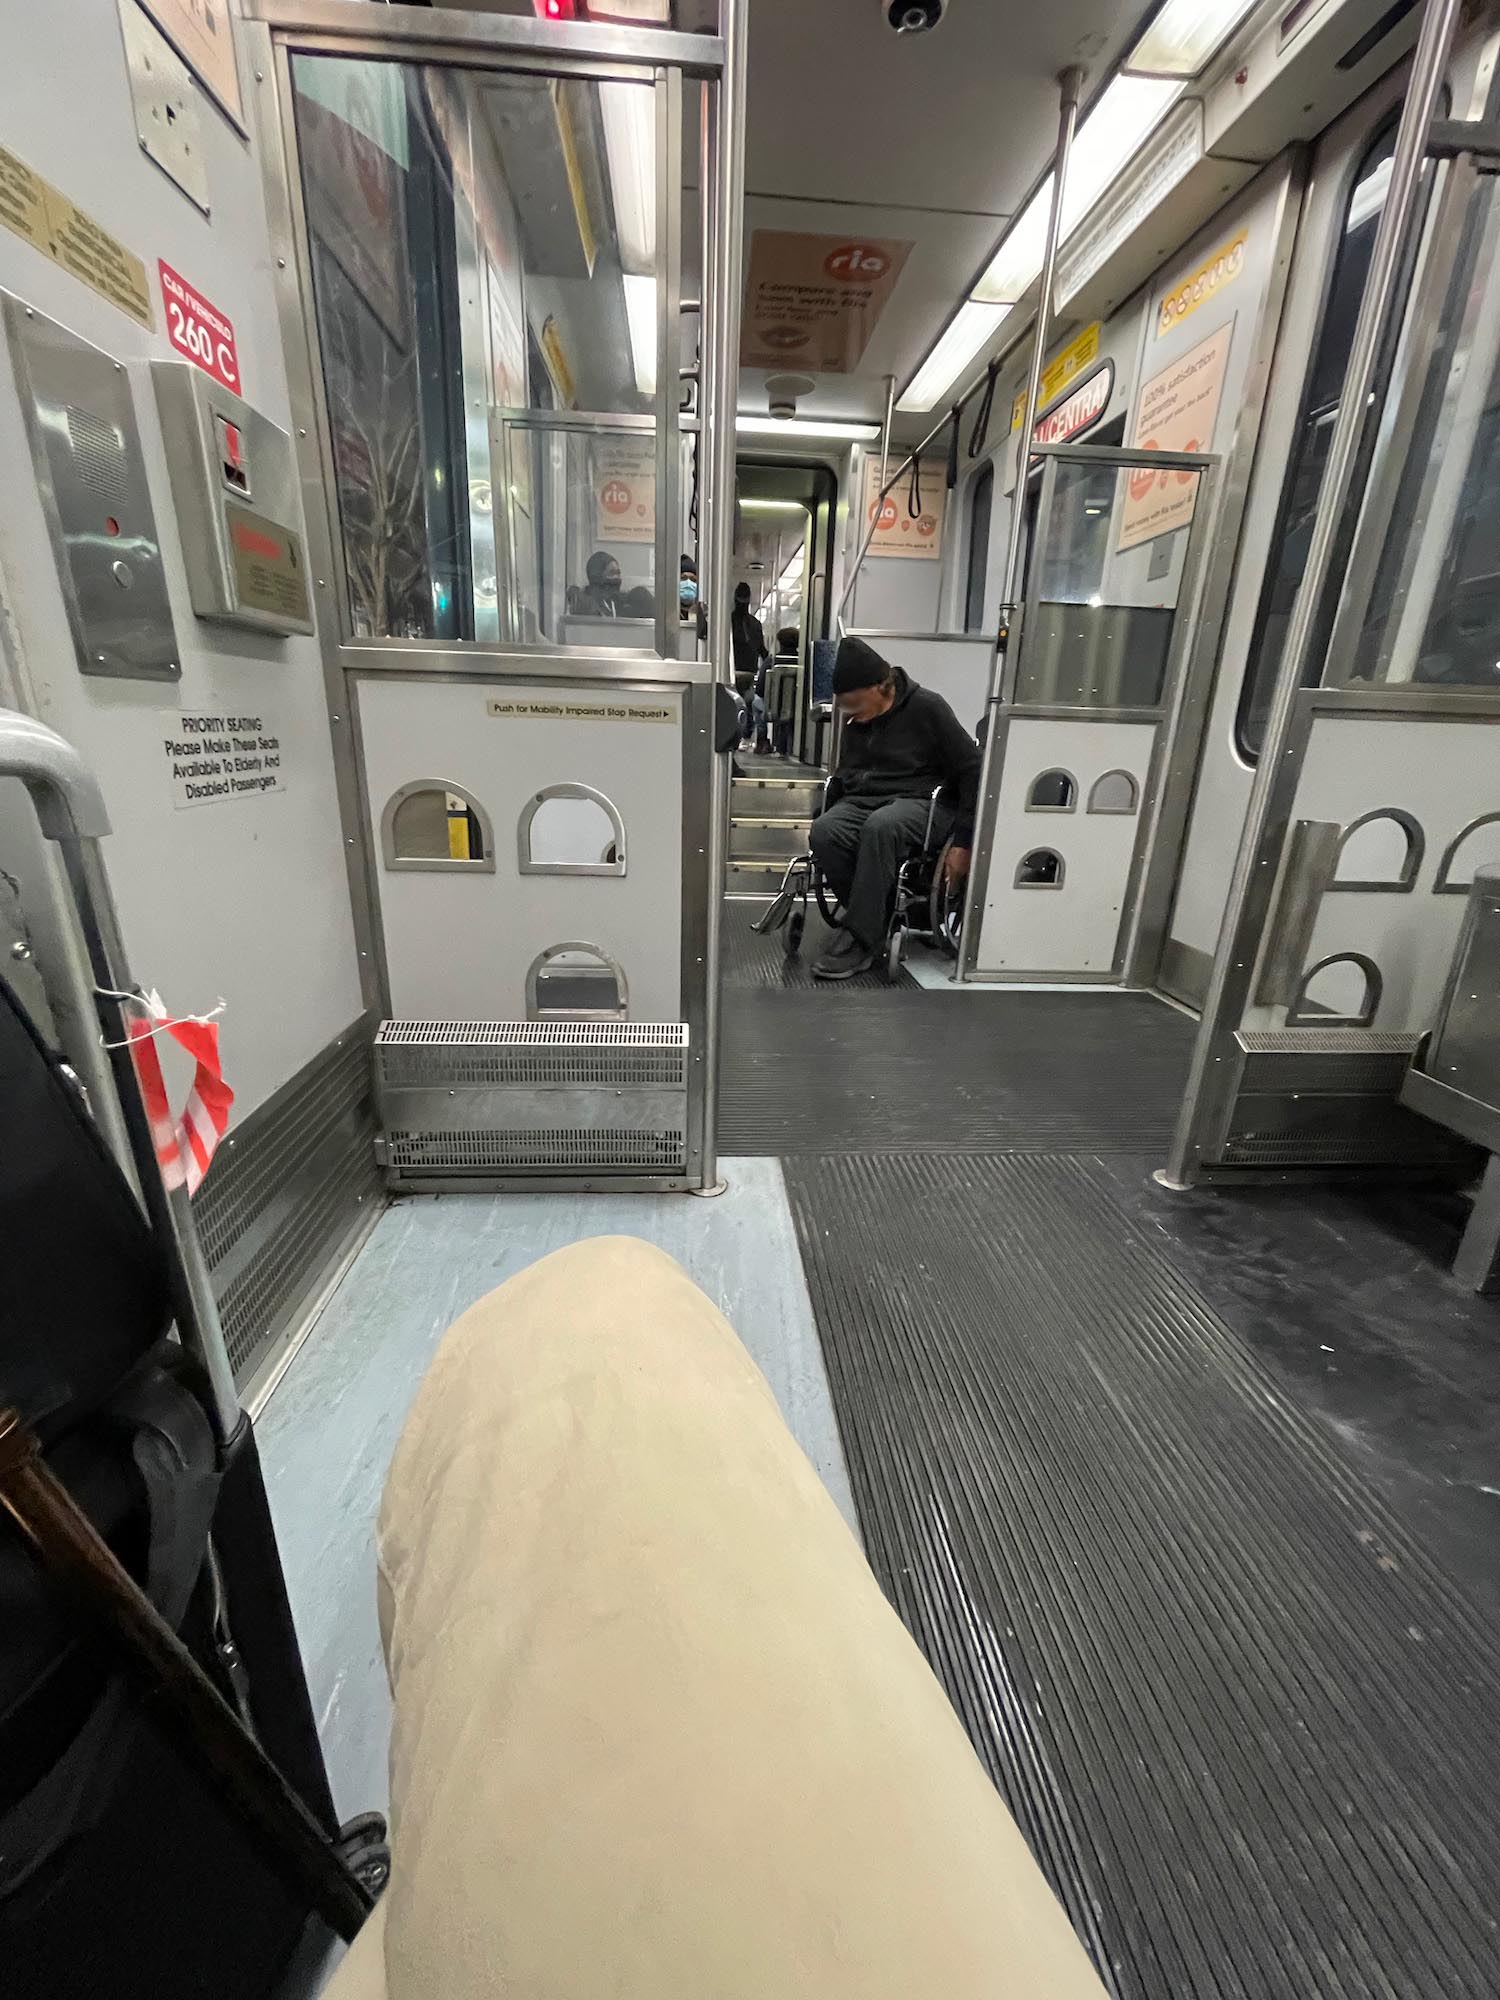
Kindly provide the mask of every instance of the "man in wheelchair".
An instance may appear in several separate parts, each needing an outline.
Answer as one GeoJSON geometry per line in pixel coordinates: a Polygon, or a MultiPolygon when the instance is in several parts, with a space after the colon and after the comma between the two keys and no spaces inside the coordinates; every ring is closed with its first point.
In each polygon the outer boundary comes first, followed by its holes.
{"type": "Polygon", "coordinates": [[[980,750],[940,694],[920,686],[857,637],[840,641],[833,676],[834,699],[845,720],[839,764],[828,786],[826,805],[811,829],[812,856],[844,912],[842,928],[813,967],[814,977],[831,980],[852,978],[870,967],[882,949],[901,865],[924,845],[948,846],[945,865],[950,881],[966,874],[981,765],[980,750]],[[941,786],[946,796],[934,802],[933,793],[941,786]]]}

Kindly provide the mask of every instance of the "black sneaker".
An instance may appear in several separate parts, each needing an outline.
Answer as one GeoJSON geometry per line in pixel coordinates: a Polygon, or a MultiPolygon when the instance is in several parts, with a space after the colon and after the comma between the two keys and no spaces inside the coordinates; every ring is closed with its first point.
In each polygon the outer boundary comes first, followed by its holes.
{"type": "Polygon", "coordinates": [[[848,931],[840,931],[812,967],[813,977],[826,980],[845,980],[859,975],[872,967],[875,955],[848,931]]]}

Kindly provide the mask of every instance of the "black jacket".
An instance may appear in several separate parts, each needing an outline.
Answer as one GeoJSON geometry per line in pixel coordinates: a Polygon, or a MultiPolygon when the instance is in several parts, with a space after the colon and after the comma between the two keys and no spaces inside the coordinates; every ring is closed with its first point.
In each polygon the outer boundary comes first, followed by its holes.
{"type": "Polygon", "coordinates": [[[927,799],[939,784],[951,787],[958,814],[953,836],[958,845],[966,845],[972,835],[982,758],[974,738],[965,731],[944,697],[917,684],[897,666],[895,702],[889,710],[867,723],[849,721],[844,727],[839,765],[830,782],[827,798],[829,808],[843,798],[881,802],[896,799],[927,799]]]}
{"type": "Polygon", "coordinates": [[[732,615],[731,625],[734,671],[737,681],[749,678],[753,681],[758,674],[762,660],[769,656],[762,623],[748,610],[736,607],[732,615]]]}

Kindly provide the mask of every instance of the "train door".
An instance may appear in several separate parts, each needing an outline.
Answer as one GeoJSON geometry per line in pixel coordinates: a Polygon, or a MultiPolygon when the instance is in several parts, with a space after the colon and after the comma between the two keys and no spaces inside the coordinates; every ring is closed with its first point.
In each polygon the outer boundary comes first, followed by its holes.
{"type": "MultiPolygon", "coordinates": [[[[1500,411],[1500,197],[1460,140],[1434,201],[1378,430],[1357,528],[1333,563],[1308,651],[1317,679],[1293,688],[1287,658],[1266,729],[1263,760],[1168,1176],[1174,1181],[1269,1167],[1425,1167],[1456,1156],[1451,1134],[1395,1101],[1440,1029],[1476,868],[1500,861],[1500,666],[1496,461],[1500,411]]],[[[1500,1139],[1493,1112],[1480,1105],[1464,1136],[1500,1139]]],[[[1494,115],[1476,86],[1467,117],[1494,115]]],[[[1422,217],[1420,186],[1408,219],[1414,232],[1422,217]]],[[[1491,988],[1456,998],[1493,1005],[1491,988]]]]}
{"type": "Polygon", "coordinates": [[[1236,564],[1236,580],[1220,637],[1218,667],[1181,861],[1156,976],[1160,988],[1196,1009],[1202,1005],[1289,620],[1305,563],[1326,458],[1391,167],[1400,101],[1399,77],[1383,83],[1325,134],[1312,160],[1299,233],[1299,250],[1285,304],[1236,564]]]}
{"type": "Polygon", "coordinates": [[[727,777],[715,748],[714,665],[678,612],[679,556],[689,550],[711,592],[728,554],[716,542],[733,452],[732,326],[738,289],[737,140],[722,116],[723,44],[656,28],[575,27],[564,37],[536,21],[475,15],[457,46],[369,18],[266,3],[252,32],[268,128],[268,198],[289,246],[280,297],[314,524],[325,660],[368,994],[387,1022],[377,1042],[388,1172],[397,1186],[495,1186],[540,1175],[658,1186],[711,1184],[718,850],[727,777]],[[699,240],[683,246],[684,150],[701,194],[699,240]],[[701,422],[699,487],[688,500],[686,431],[701,422]],[[696,412],[680,412],[683,375],[699,382],[696,412]]]}

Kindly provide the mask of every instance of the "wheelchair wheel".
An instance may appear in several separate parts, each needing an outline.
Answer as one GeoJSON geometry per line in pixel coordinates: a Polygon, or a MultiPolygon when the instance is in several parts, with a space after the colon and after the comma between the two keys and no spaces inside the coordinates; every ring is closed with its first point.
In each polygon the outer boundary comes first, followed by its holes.
{"type": "Polygon", "coordinates": [[[788,957],[796,955],[800,948],[805,928],[806,919],[805,912],[799,910],[791,916],[786,926],[784,949],[788,957]]]}
{"type": "Polygon", "coordinates": [[[948,882],[946,869],[948,854],[952,844],[951,839],[944,846],[933,874],[929,897],[929,929],[933,945],[951,957],[957,956],[961,928],[964,897],[964,882],[948,882]]]}
{"type": "Polygon", "coordinates": [[[819,911],[827,925],[834,929],[842,928],[842,918],[838,905],[832,895],[824,878],[819,871],[814,877],[814,888],[819,911]]]}
{"type": "Polygon", "coordinates": [[[885,968],[887,979],[893,983],[899,978],[904,960],[907,933],[904,926],[899,924],[892,930],[887,947],[885,968]]]}

